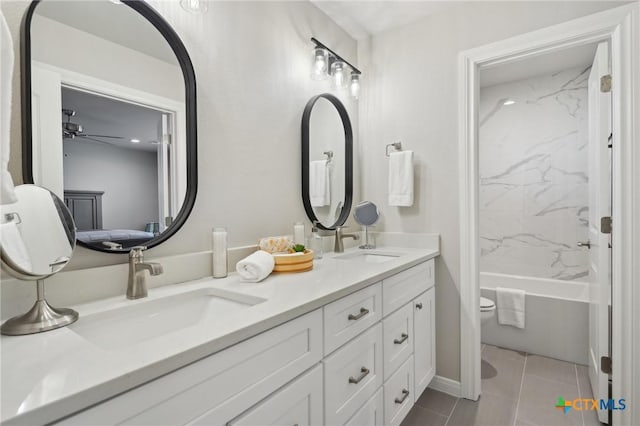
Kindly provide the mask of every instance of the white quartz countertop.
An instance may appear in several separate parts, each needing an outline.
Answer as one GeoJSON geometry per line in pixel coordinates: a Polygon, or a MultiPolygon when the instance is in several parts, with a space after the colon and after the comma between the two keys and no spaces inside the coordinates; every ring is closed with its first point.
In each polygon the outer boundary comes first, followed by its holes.
{"type": "MultiPolygon", "coordinates": [[[[245,283],[235,272],[223,279],[208,278],[150,289],[148,299],[130,301],[123,296],[72,307],[80,313],[79,326],[104,311],[199,289],[214,288],[266,299],[266,301],[220,318],[208,319],[174,331],[161,330],[155,335],[133,344],[110,348],[85,339],[71,326],[43,333],[25,336],[1,336],[1,420],[3,424],[44,424],[71,414],[144,383],[283,323],[410,267],[439,255],[439,251],[430,249],[384,247],[375,251],[394,252],[401,255],[383,263],[369,263],[336,259],[333,253],[327,254],[323,259],[314,261],[314,269],[308,272],[272,274],[260,283],[245,283]]],[[[126,334],[127,328],[116,332],[126,334]]]]}

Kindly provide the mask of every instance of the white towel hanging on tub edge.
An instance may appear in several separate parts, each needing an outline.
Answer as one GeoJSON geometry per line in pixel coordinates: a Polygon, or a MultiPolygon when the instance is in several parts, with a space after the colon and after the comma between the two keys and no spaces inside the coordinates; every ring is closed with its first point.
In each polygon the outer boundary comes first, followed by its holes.
{"type": "Polygon", "coordinates": [[[499,324],[513,326],[517,328],[524,329],[525,325],[525,298],[526,292],[523,290],[509,288],[497,287],[496,290],[496,296],[498,320],[499,324]]]}

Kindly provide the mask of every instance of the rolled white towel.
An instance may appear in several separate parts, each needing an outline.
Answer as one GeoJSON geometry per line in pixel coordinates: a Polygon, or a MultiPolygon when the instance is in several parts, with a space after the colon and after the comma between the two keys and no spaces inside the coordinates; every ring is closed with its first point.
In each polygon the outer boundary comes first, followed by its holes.
{"type": "Polygon", "coordinates": [[[275,264],[274,257],[269,253],[263,250],[259,250],[238,262],[236,266],[236,270],[241,277],[242,281],[253,282],[258,282],[264,279],[273,271],[275,264]]]}

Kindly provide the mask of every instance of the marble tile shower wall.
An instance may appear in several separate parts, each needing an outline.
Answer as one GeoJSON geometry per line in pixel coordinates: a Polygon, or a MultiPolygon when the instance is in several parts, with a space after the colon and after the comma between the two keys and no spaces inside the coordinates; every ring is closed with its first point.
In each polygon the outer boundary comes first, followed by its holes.
{"type": "Polygon", "coordinates": [[[480,177],[479,200],[480,205],[479,226],[481,251],[480,271],[566,280],[582,280],[588,275],[588,250],[576,247],[577,241],[586,241],[588,234],[588,163],[587,80],[590,68],[581,67],[534,78],[482,88],[479,115],[480,122],[479,139],[480,177]],[[504,106],[505,100],[514,100],[514,104],[504,106]]]}

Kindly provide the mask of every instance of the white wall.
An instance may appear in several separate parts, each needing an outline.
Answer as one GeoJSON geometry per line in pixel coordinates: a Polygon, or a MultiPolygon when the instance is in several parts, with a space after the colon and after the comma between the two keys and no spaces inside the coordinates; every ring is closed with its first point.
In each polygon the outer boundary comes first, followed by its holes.
{"type": "MultiPolygon", "coordinates": [[[[328,81],[318,82],[310,80],[311,49],[313,45],[308,38],[315,36],[348,59],[356,63],[357,43],[325,15],[309,2],[211,2],[206,15],[191,14],[180,8],[179,2],[151,1],[152,5],[166,18],[185,44],[195,67],[198,105],[198,195],[193,212],[181,230],[166,243],[148,251],[146,255],[149,259],[211,249],[211,227],[224,225],[228,229],[230,246],[254,244],[263,236],[292,233],[294,222],[303,221],[311,230],[301,202],[300,170],[301,119],[304,106],[313,95],[332,91],[328,81]]],[[[21,182],[20,86],[19,61],[17,57],[14,76],[10,171],[17,182],[21,182]]],[[[127,256],[98,253],[81,247],[76,250],[68,270],[127,262],[127,256]]],[[[10,27],[17,53],[21,19],[28,6],[27,2],[2,0],[1,7],[10,27]]],[[[341,96],[355,126],[358,121],[357,104],[346,95],[341,96]]],[[[354,200],[359,200],[357,163],[354,200]]],[[[87,292],[99,292],[87,285],[87,292]]]]}
{"type": "Polygon", "coordinates": [[[591,66],[587,65],[523,80],[481,88],[479,110],[479,209],[480,271],[565,280],[585,280],[588,275],[588,249],[577,247],[577,241],[588,241],[588,146],[587,81],[591,66]],[[504,105],[505,100],[515,101],[513,105],[504,105]]]}
{"type": "MultiPolygon", "coordinates": [[[[32,22],[32,59],[61,68],[142,91],[182,102],[184,98],[184,88],[182,84],[182,75],[177,60],[171,64],[131,49],[42,16],[35,13],[32,22]]],[[[159,35],[159,42],[163,41],[159,35]]]]}
{"type": "Polygon", "coordinates": [[[64,140],[64,190],[75,190],[105,191],[102,198],[102,229],[130,229],[143,231],[148,222],[160,222],[158,202],[158,172],[156,152],[136,150],[88,142],[82,139],[64,140]]]}
{"type": "Polygon", "coordinates": [[[474,2],[464,3],[410,25],[372,37],[359,45],[359,64],[364,74],[360,105],[361,177],[363,198],[378,203],[383,215],[379,231],[436,232],[441,234],[441,256],[436,263],[437,374],[455,380],[460,377],[459,264],[459,211],[457,97],[458,55],[461,51],[616,6],[619,2],[474,2]],[[408,208],[388,207],[386,201],[386,160],[383,146],[397,140],[402,141],[404,148],[415,152],[416,174],[414,206],[408,208]]]}

